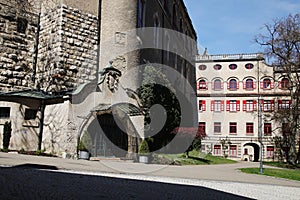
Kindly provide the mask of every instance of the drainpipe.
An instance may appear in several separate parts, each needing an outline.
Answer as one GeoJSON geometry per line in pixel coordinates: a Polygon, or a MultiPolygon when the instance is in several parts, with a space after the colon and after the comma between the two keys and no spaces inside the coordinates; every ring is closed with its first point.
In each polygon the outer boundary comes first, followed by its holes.
{"type": "Polygon", "coordinates": [[[100,45],[101,29],[101,10],[102,0],[99,0],[98,3],[98,14],[97,31],[97,46],[98,46],[97,50],[96,67],[96,83],[98,83],[99,79],[99,75],[100,59],[100,45]]]}
{"type": "Polygon", "coordinates": [[[42,143],[43,133],[44,117],[46,104],[45,106],[45,103],[43,99],[41,102],[40,113],[41,111],[40,121],[40,125],[38,139],[38,150],[41,150],[42,143]]]}

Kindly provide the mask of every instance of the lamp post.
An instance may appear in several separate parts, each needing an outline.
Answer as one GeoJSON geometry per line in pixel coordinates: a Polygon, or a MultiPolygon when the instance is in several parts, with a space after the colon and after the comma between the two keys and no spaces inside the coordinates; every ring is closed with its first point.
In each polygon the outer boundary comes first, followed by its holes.
{"type": "Polygon", "coordinates": [[[260,172],[262,175],[263,171],[263,149],[262,134],[262,98],[260,95],[258,99],[259,103],[259,134],[260,150],[260,172]]]}

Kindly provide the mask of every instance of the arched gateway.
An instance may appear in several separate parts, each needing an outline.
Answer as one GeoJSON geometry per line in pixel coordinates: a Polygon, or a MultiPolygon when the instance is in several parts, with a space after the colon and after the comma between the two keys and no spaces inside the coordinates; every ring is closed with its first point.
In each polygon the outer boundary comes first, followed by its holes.
{"type": "Polygon", "coordinates": [[[246,143],[242,146],[244,147],[243,157],[249,161],[258,162],[259,160],[260,154],[260,150],[259,152],[260,148],[259,145],[255,143],[252,143],[248,142],[250,143],[246,143]]]}
{"type": "Polygon", "coordinates": [[[92,157],[123,157],[132,158],[137,153],[138,139],[142,137],[140,135],[141,131],[136,129],[136,127],[143,127],[141,123],[143,123],[143,116],[139,108],[131,104],[125,103],[119,103],[121,104],[111,105],[101,104],[94,108],[91,112],[80,132],[80,139],[84,133],[88,133],[90,137],[92,142],[92,146],[89,150],[92,157]]]}

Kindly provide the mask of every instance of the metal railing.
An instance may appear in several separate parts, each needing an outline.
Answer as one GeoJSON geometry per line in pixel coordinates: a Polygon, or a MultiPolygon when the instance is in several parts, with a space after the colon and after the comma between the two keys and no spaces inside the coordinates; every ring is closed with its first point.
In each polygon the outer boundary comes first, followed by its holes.
{"type": "Polygon", "coordinates": [[[235,60],[252,59],[263,59],[263,53],[249,53],[247,54],[226,54],[208,55],[196,55],[195,57],[195,61],[212,60],[235,60]]]}

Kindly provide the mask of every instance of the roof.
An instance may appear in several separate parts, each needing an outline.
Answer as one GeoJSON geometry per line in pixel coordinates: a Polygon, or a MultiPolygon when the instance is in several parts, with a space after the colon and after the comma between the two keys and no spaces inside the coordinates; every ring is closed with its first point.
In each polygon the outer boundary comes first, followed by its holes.
{"type": "Polygon", "coordinates": [[[134,116],[143,115],[143,113],[141,109],[132,104],[126,103],[119,103],[117,104],[112,105],[108,104],[100,104],[93,109],[92,111],[96,112],[101,111],[109,111],[115,109],[120,110],[129,115],[130,116],[134,116]]]}
{"type": "Polygon", "coordinates": [[[44,103],[48,105],[53,104],[61,103],[64,102],[64,98],[63,95],[58,95],[46,93],[42,91],[32,90],[25,90],[21,91],[5,92],[0,92],[0,100],[5,101],[19,102],[25,99],[40,101],[44,100],[44,103]]]}

